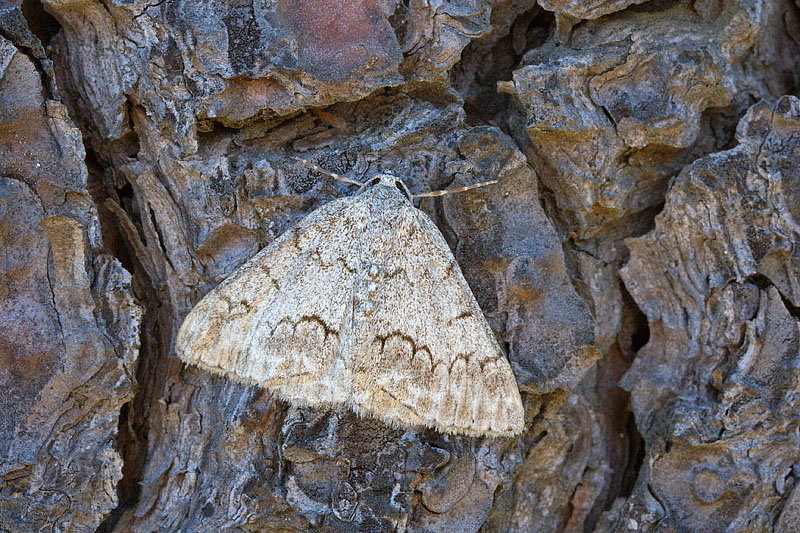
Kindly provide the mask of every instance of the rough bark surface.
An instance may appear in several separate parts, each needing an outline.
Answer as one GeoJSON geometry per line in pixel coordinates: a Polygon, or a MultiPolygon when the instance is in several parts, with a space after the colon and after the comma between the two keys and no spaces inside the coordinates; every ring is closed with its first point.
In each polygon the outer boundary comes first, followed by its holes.
{"type": "Polygon", "coordinates": [[[0,280],[0,504],[0,528],[4,531],[92,531],[120,504],[115,490],[123,475],[123,462],[115,442],[121,409],[132,399],[135,366],[138,355],[141,309],[132,295],[131,277],[118,260],[103,252],[97,206],[90,192],[82,135],[69,118],[67,107],[47,97],[46,70],[35,65],[44,61],[43,48],[25,44],[38,42],[28,30],[19,11],[2,10],[4,34],[18,37],[15,43],[0,35],[0,280]]]}
{"type": "Polygon", "coordinates": [[[95,0],[2,1],[0,9],[0,531],[134,531],[795,531],[800,527],[798,393],[800,389],[800,112],[800,6],[788,0],[450,0],[297,0],[196,2],[95,0]],[[402,177],[413,193],[498,179],[480,203],[458,194],[420,203],[442,231],[515,373],[526,411],[526,430],[520,438],[470,438],[394,428],[347,411],[292,407],[265,391],[182,365],[173,351],[181,321],[201,296],[318,205],[354,191],[297,163],[295,155],[360,181],[384,169],[402,177]]]}

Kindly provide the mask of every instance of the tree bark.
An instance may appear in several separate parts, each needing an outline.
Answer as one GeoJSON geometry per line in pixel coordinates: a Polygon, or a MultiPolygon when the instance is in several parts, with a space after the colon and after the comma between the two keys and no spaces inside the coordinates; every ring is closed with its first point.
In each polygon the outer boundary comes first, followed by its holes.
{"type": "Polygon", "coordinates": [[[554,531],[796,531],[800,521],[795,487],[800,379],[800,77],[800,5],[787,0],[539,0],[179,2],[9,1],[0,7],[0,531],[554,531]],[[291,407],[260,387],[243,385],[182,364],[173,350],[176,331],[193,305],[234,270],[317,206],[355,190],[303,166],[295,155],[358,181],[389,170],[417,193],[497,179],[479,198],[460,195],[424,199],[420,205],[444,234],[514,371],[526,411],[525,433],[516,438],[470,438],[390,425],[344,410],[291,407]]]}

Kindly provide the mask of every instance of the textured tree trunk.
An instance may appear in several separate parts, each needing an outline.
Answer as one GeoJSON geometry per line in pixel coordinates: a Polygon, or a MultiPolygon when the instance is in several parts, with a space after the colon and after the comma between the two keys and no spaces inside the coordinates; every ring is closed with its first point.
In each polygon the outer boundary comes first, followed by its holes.
{"type": "Polygon", "coordinates": [[[789,0],[287,0],[202,2],[93,0],[0,1],[0,531],[413,531],[797,531],[800,527],[800,489],[795,489],[800,447],[800,103],[800,5],[789,0]],[[344,410],[293,407],[266,391],[186,366],[175,356],[175,336],[182,320],[203,295],[311,210],[355,190],[299,164],[295,155],[361,182],[383,169],[400,176],[414,193],[498,179],[481,194],[424,199],[420,205],[444,234],[515,374],[525,406],[525,432],[517,438],[469,438],[394,426],[344,410]]]}

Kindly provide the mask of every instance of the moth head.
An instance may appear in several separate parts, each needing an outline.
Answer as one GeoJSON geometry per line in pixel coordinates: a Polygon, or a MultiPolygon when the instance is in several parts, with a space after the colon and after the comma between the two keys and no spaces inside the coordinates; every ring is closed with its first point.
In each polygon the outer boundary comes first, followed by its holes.
{"type": "Polygon", "coordinates": [[[424,193],[415,194],[411,194],[404,182],[399,178],[391,174],[379,174],[364,183],[332,173],[320,167],[301,158],[295,157],[293,158],[307,166],[332,178],[350,184],[360,186],[359,192],[363,192],[367,186],[377,186],[386,187],[399,190],[411,203],[415,198],[434,197],[443,196],[447,194],[459,193],[490,185],[497,184],[498,180],[493,180],[475,184],[455,189],[433,191],[424,193]]]}
{"type": "Polygon", "coordinates": [[[391,174],[385,173],[387,174],[379,174],[366,182],[363,186],[379,186],[391,188],[399,190],[409,201],[413,199],[413,196],[403,181],[399,178],[391,174]]]}

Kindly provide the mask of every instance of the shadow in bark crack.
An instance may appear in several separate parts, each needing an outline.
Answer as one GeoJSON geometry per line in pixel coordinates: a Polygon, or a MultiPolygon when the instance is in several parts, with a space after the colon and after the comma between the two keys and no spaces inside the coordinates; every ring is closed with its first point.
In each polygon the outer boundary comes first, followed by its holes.
{"type": "Polygon", "coordinates": [[[493,7],[492,20],[496,30],[483,38],[472,41],[463,51],[461,61],[452,69],[451,82],[464,99],[464,106],[467,116],[467,123],[471,125],[489,124],[499,126],[508,134],[509,129],[506,124],[511,95],[497,91],[497,82],[511,80],[513,70],[518,67],[520,60],[525,53],[540,46],[552,36],[555,29],[554,15],[531,2],[519,2],[503,4],[493,7]]]}

